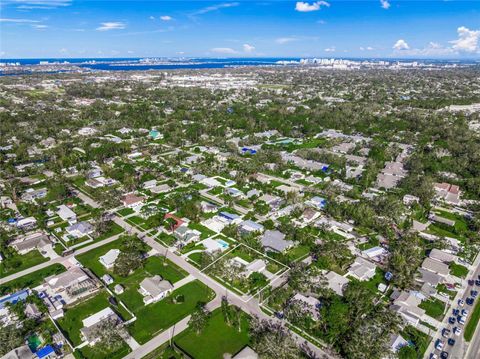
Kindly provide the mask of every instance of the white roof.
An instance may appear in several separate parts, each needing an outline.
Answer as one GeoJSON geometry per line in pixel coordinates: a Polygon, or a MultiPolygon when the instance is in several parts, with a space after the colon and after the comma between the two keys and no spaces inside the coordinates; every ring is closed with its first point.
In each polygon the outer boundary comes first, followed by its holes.
{"type": "Polygon", "coordinates": [[[109,265],[113,264],[116,260],[119,254],[120,254],[120,250],[118,249],[111,249],[104,255],[99,258],[99,260],[107,265],[109,265]]]}
{"type": "Polygon", "coordinates": [[[86,327],[90,327],[107,318],[111,315],[116,315],[110,307],[108,307],[88,317],[82,321],[85,328],[86,327]]]}
{"type": "Polygon", "coordinates": [[[60,217],[64,220],[67,220],[72,218],[76,218],[76,214],[71,209],[64,205],[60,205],[57,212],[59,216],[60,217]]]}

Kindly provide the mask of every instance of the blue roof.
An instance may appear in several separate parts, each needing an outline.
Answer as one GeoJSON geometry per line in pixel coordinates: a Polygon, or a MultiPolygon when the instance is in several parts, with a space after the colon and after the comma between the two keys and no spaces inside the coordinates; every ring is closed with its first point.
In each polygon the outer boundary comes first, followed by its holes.
{"type": "Polygon", "coordinates": [[[44,347],[36,352],[36,354],[39,358],[43,358],[53,353],[54,353],[54,348],[50,345],[48,345],[44,347]]]}
{"type": "Polygon", "coordinates": [[[14,304],[20,301],[21,301],[25,300],[28,296],[28,290],[24,290],[20,291],[0,299],[0,309],[3,309],[7,303],[11,303],[14,304]]]}
{"type": "Polygon", "coordinates": [[[220,212],[219,215],[225,218],[232,220],[239,218],[239,216],[235,214],[227,212],[220,212]]]}

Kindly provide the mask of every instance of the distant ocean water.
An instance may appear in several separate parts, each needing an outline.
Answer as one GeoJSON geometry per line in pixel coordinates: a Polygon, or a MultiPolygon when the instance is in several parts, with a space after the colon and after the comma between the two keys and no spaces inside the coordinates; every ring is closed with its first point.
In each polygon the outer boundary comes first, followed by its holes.
{"type": "Polygon", "coordinates": [[[0,62],[13,63],[19,63],[22,65],[37,65],[41,62],[58,63],[68,62],[70,64],[95,70],[125,71],[126,70],[154,70],[177,69],[202,69],[247,66],[257,66],[276,65],[280,61],[299,61],[300,58],[227,58],[178,58],[174,59],[164,58],[158,58],[156,62],[149,61],[141,58],[80,58],[76,59],[66,58],[47,58],[43,59],[1,59],[0,62]]]}

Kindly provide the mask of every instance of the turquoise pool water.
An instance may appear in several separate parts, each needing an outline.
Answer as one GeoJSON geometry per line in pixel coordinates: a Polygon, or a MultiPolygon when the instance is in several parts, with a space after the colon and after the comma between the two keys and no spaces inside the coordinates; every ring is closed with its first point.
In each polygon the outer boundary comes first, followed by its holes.
{"type": "Polygon", "coordinates": [[[226,242],[222,240],[217,240],[217,241],[220,245],[221,247],[225,249],[229,247],[229,243],[226,242]]]}

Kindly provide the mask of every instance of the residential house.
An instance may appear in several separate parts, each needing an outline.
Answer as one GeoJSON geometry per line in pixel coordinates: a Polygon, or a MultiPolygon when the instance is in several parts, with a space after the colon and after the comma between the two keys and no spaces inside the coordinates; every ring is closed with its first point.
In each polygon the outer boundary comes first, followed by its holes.
{"type": "Polygon", "coordinates": [[[121,325],[122,321],[120,317],[109,307],[108,307],[88,317],[82,321],[83,327],[80,331],[82,339],[86,342],[91,346],[96,344],[100,338],[98,336],[98,327],[106,321],[110,321],[113,325],[117,326],[121,325]]]}
{"type": "Polygon", "coordinates": [[[241,235],[247,235],[252,234],[257,232],[260,233],[264,231],[264,226],[260,224],[250,220],[245,220],[240,223],[238,228],[241,235]]]}
{"type": "Polygon", "coordinates": [[[63,205],[58,206],[57,213],[60,218],[64,221],[66,221],[70,224],[74,224],[77,220],[77,216],[75,212],[73,212],[70,208],[65,205],[61,204],[63,205]]]}
{"type": "Polygon", "coordinates": [[[52,245],[48,235],[43,232],[35,232],[37,233],[30,234],[24,237],[17,238],[17,239],[10,243],[10,246],[14,248],[19,254],[25,254],[33,250],[38,250],[40,251],[46,247],[52,245]]]}
{"type": "Polygon", "coordinates": [[[159,275],[154,275],[156,276],[145,278],[140,284],[139,292],[144,296],[143,302],[144,300],[145,305],[156,302],[164,298],[173,291],[173,285],[169,281],[165,280],[159,275]]]}
{"type": "Polygon", "coordinates": [[[201,233],[200,231],[188,228],[189,227],[185,224],[181,226],[176,228],[173,233],[175,238],[179,241],[184,245],[189,243],[192,242],[200,240],[201,233]]]}
{"type": "Polygon", "coordinates": [[[44,282],[42,286],[42,291],[45,291],[52,300],[46,304],[50,310],[63,308],[63,301],[67,304],[72,303],[83,297],[87,296],[98,290],[99,286],[98,282],[80,267],[73,266],[66,271],[59,274],[50,276],[44,279],[44,282]],[[55,300],[60,299],[58,303],[55,300]]]}
{"type": "Polygon", "coordinates": [[[76,238],[80,238],[84,236],[92,234],[94,231],[94,226],[88,222],[84,221],[80,222],[78,222],[66,228],[66,232],[70,235],[76,238]]]}
{"type": "Polygon", "coordinates": [[[139,211],[141,207],[143,204],[145,198],[141,196],[138,196],[132,193],[130,193],[125,195],[122,199],[122,203],[124,207],[134,209],[132,210],[139,211]]]}
{"type": "Polygon", "coordinates": [[[425,314],[425,309],[418,308],[422,301],[422,297],[417,295],[417,293],[412,291],[408,292],[404,291],[399,294],[393,293],[397,296],[394,300],[391,309],[395,311],[403,318],[405,322],[414,326],[414,327],[418,325],[422,319],[425,314]]]}
{"type": "Polygon", "coordinates": [[[266,230],[261,239],[261,243],[263,247],[266,251],[270,251],[282,253],[287,249],[293,246],[293,242],[289,240],[285,240],[285,234],[284,234],[277,230],[266,230]]]}
{"type": "Polygon", "coordinates": [[[36,189],[36,190],[29,188],[22,195],[22,200],[30,202],[35,200],[38,199],[45,198],[47,195],[47,189],[45,188],[36,189]]]}
{"type": "Polygon", "coordinates": [[[327,203],[327,200],[321,197],[316,196],[307,201],[306,203],[320,210],[324,209],[327,203]]]}
{"type": "Polygon", "coordinates": [[[327,286],[332,290],[339,296],[343,296],[343,293],[347,286],[349,282],[349,279],[336,273],[337,272],[329,271],[324,275],[326,280],[327,280],[327,286]]]}
{"type": "Polygon", "coordinates": [[[428,258],[425,258],[421,266],[421,268],[432,273],[436,274],[445,279],[449,276],[449,271],[450,273],[449,267],[448,265],[442,262],[435,260],[431,258],[427,257],[428,258]]]}
{"type": "Polygon", "coordinates": [[[0,358],[2,359],[33,359],[34,355],[30,349],[28,345],[23,345],[14,349],[13,349],[0,358]]]}
{"type": "Polygon", "coordinates": [[[348,275],[349,275],[361,281],[367,281],[374,277],[376,273],[376,265],[361,257],[356,257],[354,263],[349,267],[348,271],[348,275]]]}
{"type": "Polygon", "coordinates": [[[460,198],[461,192],[459,186],[450,184],[448,183],[436,183],[434,184],[434,188],[437,197],[452,205],[456,205],[460,203],[460,198]]]}
{"type": "Polygon", "coordinates": [[[314,320],[318,320],[320,316],[318,310],[321,306],[321,302],[316,298],[311,296],[305,296],[301,293],[297,293],[291,298],[295,301],[298,301],[302,303],[309,312],[314,320]]]}
{"type": "Polygon", "coordinates": [[[107,269],[109,269],[113,268],[114,264],[120,253],[120,249],[111,249],[104,255],[99,258],[100,263],[107,269]]]}

